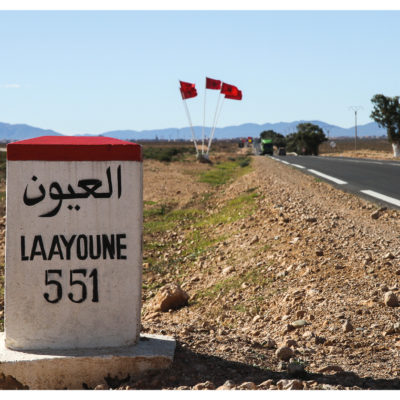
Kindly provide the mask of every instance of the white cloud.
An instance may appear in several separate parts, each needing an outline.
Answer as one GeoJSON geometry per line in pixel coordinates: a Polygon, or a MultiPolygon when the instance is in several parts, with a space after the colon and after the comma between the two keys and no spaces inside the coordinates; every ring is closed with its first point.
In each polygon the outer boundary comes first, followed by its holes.
{"type": "Polygon", "coordinates": [[[21,88],[21,85],[20,84],[12,83],[8,83],[10,84],[6,84],[0,85],[1,88],[10,89],[17,89],[21,88]]]}

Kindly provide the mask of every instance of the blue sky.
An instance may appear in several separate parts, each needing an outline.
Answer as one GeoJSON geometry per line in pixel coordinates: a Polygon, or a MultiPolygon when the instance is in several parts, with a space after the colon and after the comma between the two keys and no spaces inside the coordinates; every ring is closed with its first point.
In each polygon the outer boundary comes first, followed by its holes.
{"type": "MultiPolygon", "coordinates": [[[[82,133],[100,133],[111,130],[124,129],[144,130],[188,126],[178,87],[178,79],[195,83],[200,96],[187,101],[194,125],[202,125],[205,75],[240,87],[243,93],[243,101],[225,100],[218,126],[300,120],[320,120],[345,127],[353,126],[354,114],[347,108],[352,105],[364,106],[359,113],[359,124],[370,122],[371,98],[374,94],[400,95],[400,55],[398,48],[400,33],[400,11],[0,11],[0,122],[25,123],[67,134],[82,133]]],[[[210,126],[218,95],[215,91],[207,91],[206,124],[210,126]]]]}

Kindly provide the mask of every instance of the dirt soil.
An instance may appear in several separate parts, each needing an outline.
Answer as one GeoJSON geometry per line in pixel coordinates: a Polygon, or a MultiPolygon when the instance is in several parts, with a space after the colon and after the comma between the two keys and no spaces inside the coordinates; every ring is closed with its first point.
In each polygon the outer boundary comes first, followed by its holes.
{"type": "MultiPolygon", "coordinates": [[[[395,297],[400,295],[400,245],[399,211],[384,209],[348,193],[344,193],[297,170],[264,157],[253,157],[253,171],[230,184],[214,189],[198,183],[196,176],[184,172],[181,165],[175,163],[167,166],[153,161],[145,162],[144,183],[144,200],[172,201],[181,206],[195,203],[202,192],[214,193],[207,212],[214,213],[228,201],[244,193],[257,191],[256,208],[252,213],[232,222],[208,227],[207,235],[226,238],[193,262],[186,263],[189,273],[180,284],[192,298],[189,306],[165,313],[152,310],[152,298],[156,291],[143,291],[143,332],[170,335],[177,339],[175,362],[169,370],[144,377],[120,388],[165,389],[214,389],[229,381],[223,388],[250,389],[302,388],[307,389],[400,389],[400,342],[399,307],[385,305],[384,300],[390,291],[395,297]],[[300,364],[305,371],[295,374],[276,354],[277,348],[284,345],[293,351],[291,364],[300,364]],[[163,182],[161,190],[155,180],[163,182]],[[210,293],[202,298],[199,294],[210,293]]],[[[144,272],[144,282],[176,283],[177,278],[171,273],[156,275],[144,272]]],[[[181,240],[189,233],[177,228],[158,239],[168,242],[181,240]]],[[[193,168],[207,168],[194,163],[193,168]]],[[[158,254],[164,258],[172,255],[158,254]]]]}
{"type": "Polygon", "coordinates": [[[394,157],[392,152],[381,151],[377,150],[351,150],[347,151],[337,152],[321,154],[321,156],[338,157],[362,158],[366,159],[387,160],[399,161],[399,158],[394,157]]]}

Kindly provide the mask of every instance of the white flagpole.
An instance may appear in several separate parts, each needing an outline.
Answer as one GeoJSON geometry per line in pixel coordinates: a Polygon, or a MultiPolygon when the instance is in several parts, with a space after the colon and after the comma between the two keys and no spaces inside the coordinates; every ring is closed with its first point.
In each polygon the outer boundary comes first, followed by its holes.
{"type": "Polygon", "coordinates": [[[211,138],[215,122],[217,117],[218,109],[221,97],[221,93],[220,91],[218,98],[216,107],[214,115],[213,122],[210,129],[210,134],[208,143],[207,150],[206,154],[208,155],[210,146],[211,144],[211,138]]]}
{"type": "Polygon", "coordinates": [[[201,153],[204,154],[204,149],[205,131],[205,124],[206,106],[206,98],[207,88],[205,83],[204,103],[203,114],[203,119],[202,136],[202,149],[201,153]]]}
{"type": "Polygon", "coordinates": [[[184,106],[189,123],[191,128],[192,136],[192,140],[193,140],[196,152],[196,156],[198,156],[199,152],[198,151],[197,143],[195,139],[195,135],[192,123],[190,116],[190,115],[186,102],[186,100],[182,98],[182,100],[184,104],[184,106]]]}
{"type": "MultiPolygon", "coordinates": [[[[214,119],[214,122],[212,130],[210,136],[207,151],[206,155],[208,155],[210,150],[213,138],[217,123],[221,114],[221,113],[225,98],[225,95],[222,101],[219,110],[217,108],[214,119]],[[218,114],[217,115],[217,110],[218,110],[218,114]]],[[[218,103],[219,103],[220,98],[219,96],[218,103]]],[[[218,107],[218,104],[217,105],[218,107]]]]}

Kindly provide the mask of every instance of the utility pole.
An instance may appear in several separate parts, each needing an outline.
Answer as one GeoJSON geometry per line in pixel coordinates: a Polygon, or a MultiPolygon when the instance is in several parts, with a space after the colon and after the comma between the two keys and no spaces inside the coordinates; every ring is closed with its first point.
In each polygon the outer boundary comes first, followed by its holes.
{"type": "Polygon", "coordinates": [[[354,111],[355,115],[355,150],[357,150],[357,113],[358,111],[363,109],[363,107],[361,106],[350,106],[349,109],[350,110],[354,111]]]}

